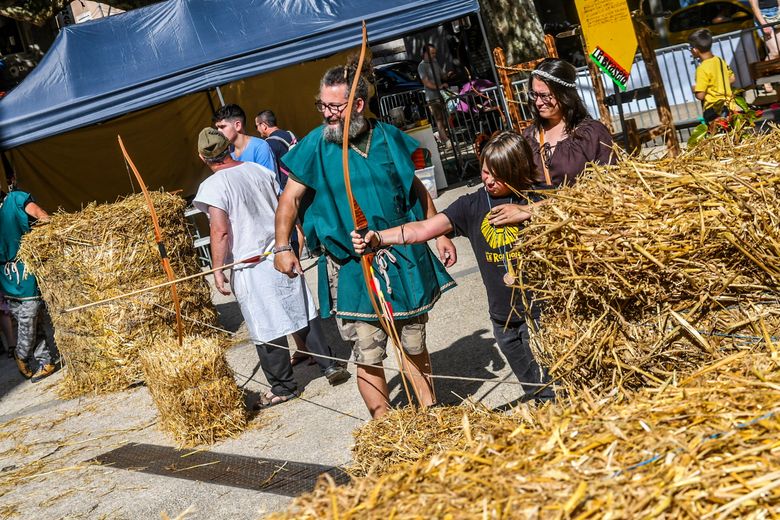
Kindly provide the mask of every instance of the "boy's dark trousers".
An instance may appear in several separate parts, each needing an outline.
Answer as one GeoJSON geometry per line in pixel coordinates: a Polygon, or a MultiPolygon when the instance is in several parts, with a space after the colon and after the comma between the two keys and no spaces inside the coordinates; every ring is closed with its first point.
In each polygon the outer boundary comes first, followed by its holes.
{"type": "Polygon", "coordinates": [[[550,379],[548,372],[539,365],[534,356],[530,347],[530,336],[526,321],[511,323],[505,328],[505,324],[496,320],[491,320],[493,324],[493,332],[500,349],[518,380],[522,383],[531,383],[522,385],[525,395],[522,401],[534,400],[543,401],[555,399],[555,394],[551,385],[540,390],[541,385],[548,383],[550,379]]]}

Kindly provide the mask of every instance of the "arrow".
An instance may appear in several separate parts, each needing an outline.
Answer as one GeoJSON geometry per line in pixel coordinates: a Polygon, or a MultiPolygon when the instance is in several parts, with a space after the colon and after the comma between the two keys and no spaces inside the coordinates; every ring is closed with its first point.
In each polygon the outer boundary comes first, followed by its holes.
{"type": "Polygon", "coordinates": [[[175,285],[177,283],[204,276],[222,270],[230,268],[239,264],[247,264],[259,262],[272,253],[265,253],[238,261],[205,271],[152,286],[136,290],[102,300],[66,309],[62,312],[68,313],[112,302],[124,298],[137,295],[157,289],[175,285]]]}

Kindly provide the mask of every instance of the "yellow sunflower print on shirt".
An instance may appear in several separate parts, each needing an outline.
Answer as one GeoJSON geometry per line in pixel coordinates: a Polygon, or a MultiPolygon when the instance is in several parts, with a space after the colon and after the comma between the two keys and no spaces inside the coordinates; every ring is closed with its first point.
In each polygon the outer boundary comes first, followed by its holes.
{"type": "Polygon", "coordinates": [[[519,233],[519,227],[516,225],[512,225],[500,227],[495,227],[489,223],[488,218],[490,211],[485,216],[481,224],[481,231],[489,247],[493,249],[497,249],[503,247],[512,246],[517,241],[519,233]]]}

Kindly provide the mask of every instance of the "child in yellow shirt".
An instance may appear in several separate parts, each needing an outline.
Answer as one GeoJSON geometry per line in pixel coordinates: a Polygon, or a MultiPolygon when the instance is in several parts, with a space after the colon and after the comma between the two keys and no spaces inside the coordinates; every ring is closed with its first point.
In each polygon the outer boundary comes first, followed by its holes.
{"type": "Polygon", "coordinates": [[[704,116],[705,121],[710,121],[719,116],[726,115],[722,109],[735,110],[739,107],[733,101],[732,85],[736,79],[734,73],[722,58],[713,54],[711,50],[712,44],[712,33],[707,29],[699,29],[691,34],[688,39],[693,57],[701,62],[696,71],[696,83],[693,88],[696,98],[703,102],[704,116]]]}

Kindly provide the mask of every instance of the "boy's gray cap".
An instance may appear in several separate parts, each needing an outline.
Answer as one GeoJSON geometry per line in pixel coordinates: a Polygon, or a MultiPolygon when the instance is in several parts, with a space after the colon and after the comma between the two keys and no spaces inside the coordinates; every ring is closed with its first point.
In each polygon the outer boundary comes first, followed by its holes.
{"type": "Polygon", "coordinates": [[[198,151],[200,155],[207,159],[212,159],[220,156],[230,145],[230,143],[226,137],[216,129],[211,127],[207,127],[202,129],[198,137],[198,151]]]}

